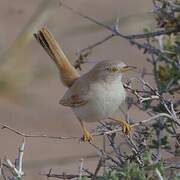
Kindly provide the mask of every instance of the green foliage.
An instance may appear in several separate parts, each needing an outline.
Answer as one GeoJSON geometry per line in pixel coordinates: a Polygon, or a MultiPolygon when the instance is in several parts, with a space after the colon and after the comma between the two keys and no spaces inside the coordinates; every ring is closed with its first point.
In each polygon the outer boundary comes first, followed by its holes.
{"type": "Polygon", "coordinates": [[[153,163],[152,159],[152,155],[150,152],[146,151],[143,158],[145,163],[144,167],[140,167],[134,162],[126,161],[123,165],[122,167],[118,167],[107,171],[101,176],[96,177],[96,180],[136,180],[145,180],[149,179],[154,180],[158,179],[157,175],[157,171],[161,173],[161,175],[165,174],[165,169],[164,165],[162,161],[160,161],[153,163]]]}
{"type": "MultiPolygon", "coordinates": [[[[170,179],[174,180],[178,180],[180,177],[180,173],[178,173],[169,169],[165,168],[163,161],[161,161],[153,162],[152,158],[152,154],[150,152],[146,151],[143,158],[145,163],[144,167],[139,167],[136,163],[128,161],[126,161],[123,165],[123,167],[119,167],[112,169],[107,170],[102,176],[98,176],[97,175],[96,180],[159,180],[159,173],[161,174],[161,178],[165,179],[164,180],[168,179],[167,176],[168,175],[170,179]]],[[[89,180],[87,179],[89,178],[84,176],[81,180],[89,180]]]]}

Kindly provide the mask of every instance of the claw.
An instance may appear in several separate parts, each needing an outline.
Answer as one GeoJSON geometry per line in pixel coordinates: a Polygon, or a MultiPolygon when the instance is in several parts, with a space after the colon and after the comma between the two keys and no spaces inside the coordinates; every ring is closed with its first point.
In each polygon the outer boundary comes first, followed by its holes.
{"type": "Polygon", "coordinates": [[[126,135],[130,134],[130,133],[132,130],[132,128],[130,124],[124,120],[120,118],[115,120],[118,122],[119,122],[122,127],[122,132],[126,135]]]}
{"type": "Polygon", "coordinates": [[[86,142],[89,141],[87,142],[93,141],[93,138],[91,134],[86,130],[84,130],[84,133],[82,138],[80,139],[84,142],[86,142]]]}
{"type": "Polygon", "coordinates": [[[85,127],[82,121],[79,119],[79,121],[81,125],[83,133],[83,137],[79,140],[85,142],[89,141],[87,142],[93,141],[93,137],[92,136],[89,132],[85,127]]]}
{"type": "Polygon", "coordinates": [[[122,124],[122,129],[123,133],[127,135],[130,134],[130,133],[132,129],[133,128],[129,125],[131,124],[128,124],[125,120],[122,124]]]}

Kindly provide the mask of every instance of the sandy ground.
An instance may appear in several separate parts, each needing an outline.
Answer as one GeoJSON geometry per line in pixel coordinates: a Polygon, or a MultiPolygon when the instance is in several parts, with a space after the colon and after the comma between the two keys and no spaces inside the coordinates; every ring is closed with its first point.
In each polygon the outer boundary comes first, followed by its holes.
{"type": "MultiPolygon", "coordinates": [[[[29,77],[28,82],[22,86],[18,86],[17,90],[22,98],[16,98],[11,94],[2,94],[0,104],[1,122],[27,133],[40,134],[47,134],[57,136],[81,136],[79,124],[70,109],[58,105],[58,102],[65,92],[66,88],[60,83],[58,73],[54,65],[35,41],[34,41],[26,48],[27,54],[24,59],[30,67],[26,66],[24,70],[29,77]],[[41,71],[41,75],[37,73],[39,68],[41,71]]],[[[85,143],[80,143],[76,140],[61,140],[37,139],[27,139],[24,160],[24,170],[26,174],[24,180],[37,179],[46,179],[38,174],[51,168],[54,168],[60,172],[78,172],[79,160],[84,156],[86,167],[93,168],[96,161],[96,151],[89,145],[85,143]]],[[[86,47],[90,44],[106,36],[109,32],[95,27],[90,23],[62,8],[58,7],[55,14],[49,19],[45,23],[55,35],[62,45],[69,58],[73,60],[75,56],[76,49],[86,47]]],[[[13,42],[36,10],[41,1],[39,0],[0,0],[0,48],[1,52],[9,47],[13,42]]],[[[116,17],[120,17],[144,13],[151,9],[151,2],[146,0],[138,0],[134,1],[130,0],[113,0],[109,1],[101,0],[97,1],[93,0],[68,0],[68,4],[89,15],[97,18],[103,21],[115,20],[116,17]]],[[[139,54],[136,48],[130,46],[126,40],[116,38],[97,48],[89,58],[89,62],[105,59],[113,59],[118,58],[124,61],[128,64],[143,67],[145,64],[145,57],[139,54]]],[[[0,159],[6,155],[13,160],[16,155],[18,146],[22,138],[6,130],[0,130],[0,141],[1,145],[0,152],[0,159]]],[[[136,119],[145,117],[133,110],[130,115],[136,115],[136,119]]],[[[102,139],[98,138],[94,140],[98,144],[102,144],[102,139]]],[[[84,66],[85,71],[94,63],[90,63],[84,66]]],[[[88,128],[94,127],[96,124],[88,124],[88,128]]],[[[14,84],[22,83],[15,79],[14,84]]],[[[16,72],[16,67],[10,70],[16,72]]],[[[126,28],[130,31],[133,29],[126,28]]],[[[137,27],[136,23],[133,27],[137,27]]],[[[127,29],[122,27],[124,31],[127,29]]],[[[10,58],[8,62],[12,62],[10,58]]]]}

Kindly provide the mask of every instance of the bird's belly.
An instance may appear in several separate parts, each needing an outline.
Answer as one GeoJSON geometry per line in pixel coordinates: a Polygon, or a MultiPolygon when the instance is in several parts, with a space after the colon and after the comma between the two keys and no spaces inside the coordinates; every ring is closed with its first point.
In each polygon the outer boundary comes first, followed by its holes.
{"type": "Polygon", "coordinates": [[[73,107],[73,112],[74,110],[76,116],[83,121],[90,122],[100,121],[107,118],[108,117],[114,113],[118,108],[122,102],[125,98],[125,92],[123,88],[123,94],[122,91],[118,91],[117,89],[110,90],[104,89],[104,91],[103,92],[101,88],[101,91],[96,90],[96,92],[93,97],[93,98],[90,99],[86,105],[80,107],[74,108],[73,107]]]}

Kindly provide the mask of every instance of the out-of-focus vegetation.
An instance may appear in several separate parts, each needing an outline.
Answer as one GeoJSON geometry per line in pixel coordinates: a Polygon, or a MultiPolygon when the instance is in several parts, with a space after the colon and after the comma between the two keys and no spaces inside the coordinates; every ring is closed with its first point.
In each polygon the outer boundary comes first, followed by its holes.
{"type": "MultiPolygon", "coordinates": [[[[9,48],[0,54],[0,97],[3,98],[13,101],[17,101],[22,99],[24,97],[22,92],[21,91],[22,88],[30,83],[34,78],[34,74],[37,74],[35,69],[33,69],[32,64],[31,57],[28,50],[29,45],[33,39],[33,35],[32,34],[38,30],[50,17],[51,15],[55,13],[55,10],[57,6],[58,1],[56,0],[48,1],[50,0],[43,0],[39,5],[36,11],[30,19],[24,28],[9,48]]],[[[38,71],[40,70],[39,68],[38,71]]]]}

